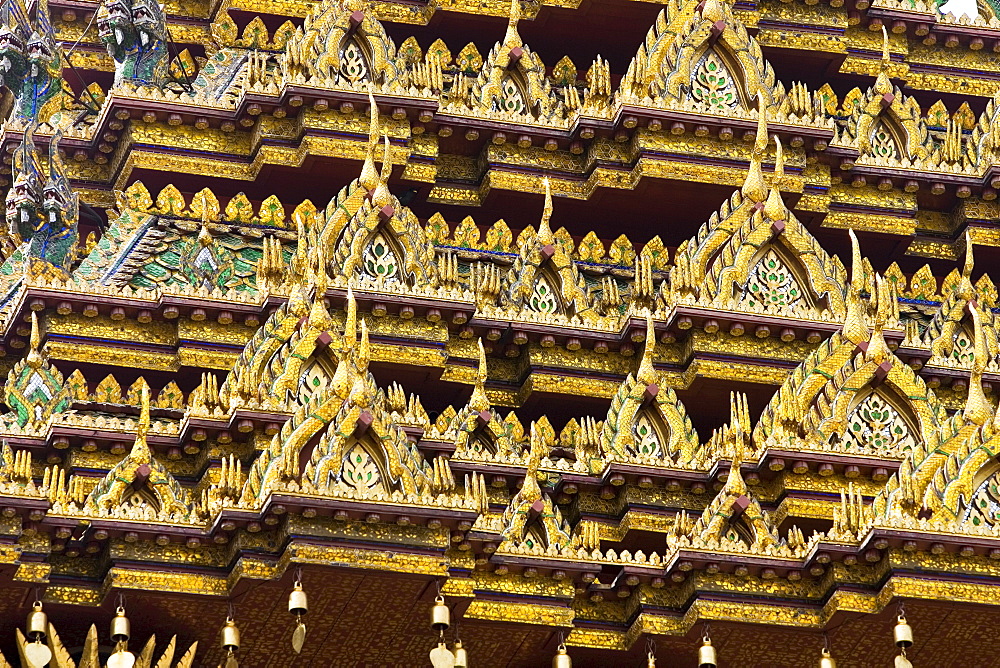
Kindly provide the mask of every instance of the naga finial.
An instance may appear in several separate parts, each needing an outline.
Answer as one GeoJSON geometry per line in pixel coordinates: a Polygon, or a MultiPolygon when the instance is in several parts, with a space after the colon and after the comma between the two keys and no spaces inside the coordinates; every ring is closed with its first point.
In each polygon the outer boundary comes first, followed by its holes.
{"type": "Polygon", "coordinates": [[[391,203],[392,197],[388,187],[388,181],[391,175],[392,168],[391,155],[391,145],[388,135],[385,134],[382,136],[384,144],[381,168],[377,185],[375,187],[372,196],[372,203],[376,209],[380,209],[385,206],[391,203]]]}
{"type": "Polygon", "coordinates": [[[774,138],[776,146],[776,155],[775,162],[774,179],[766,200],[763,211],[766,218],[772,221],[779,221],[787,219],[787,209],[781,196],[780,189],[780,181],[784,174],[784,161],[782,145],[777,135],[774,138]]]}
{"type": "Polygon", "coordinates": [[[517,30],[517,25],[521,17],[521,11],[520,0],[511,0],[508,17],[508,24],[503,43],[507,50],[517,47],[521,45],[521,39],[517,30]]]}
{"type": "Polygon", "coordinates": [[[869,332],[865,315],[865,306],[861,300],[861,294],[864,282],[864,275],[859,244],[853,229],[849,229],[849,234],[852,246],[851,280],[847,290],[847,312],[843,332],[846,339],[858,345],[867,340],[869,332]]]}
{"type": "Polygon", "coordinates": [[[540,466],[544,448],[544,438],[533,422],[530,429],[530,448],[528,462],[523,485],[519,493],[522,499],[526,499],[533,502],[541,499],[541,490],[538,484],[537,475],[540,466]]]}
{"type": "Polygon", "coordinates": [[[542,244],[551,244],[554,240],[554,236],[551,229],[550,222],[553,210],[553,203],[551,189],[551,185],[547,176],[543,179],[544,186],[545,200],[537,237],[542,244]]]}
{"type": "Polygon", "coordinates": [[[965,240],[966,250],[964,263],[960,280],[957,291],[958,296],[967,301],[970,301],[976,298],[976,291],[971,281],[971,277],[974,265],[973,242],[968,228],[965,233],[965,240]]]}
{"type": "Polygon", "coordinates": [[[360,342],[358,348],[356,367],[359,373],[363,375],[367,373],[371,357],[370,352],[369,330],[367,326],[366,319],[361,319],[361,333],[360,342]]]}
{"type": "Polygon", "coordinates": [[[756,137],[751,155],[750,165],[746,179],[741,190],[744,196],[756,203],[763,202],[767,196],[768,192],[762,171],[761,163],[767,147],[768,139],[766,110],[763,95],[758,91],[757,95],[758,103],[758,120],[756,137]]]}
{"type": "Polygon", "coordinates": [[[472,395],[469,401],[469,407],[476,411],[484,411],[489,410],[490,404],[485,389],[485,383],[487,379],[487,367],[485,350],[481,337],[478,341],[478,366],[476,380],[472,395]]]}
{"type": "Polygon", "coordinates": [[[651,314],[647,314],[646,321],[646,335],[643,354],[636,377],[639,382],[648,386],[656,382],[657,376],[653,363],[653,358],[656,341],[653,319],[651,314]]]}
{"type": "Polygon", "coordinates": [[[890,62],[889,39],[887,30],[884,24],[881,27],[883,41],[882,52],[882,61],[883,67],[887,66],[890,62]]]}
{"type": "Polygon", "coordinates": [[[881,275],[875,274],[875,293],[872,297],[875,304],[875,309],[873,326],[868,347],[864,356],[865,360],[879,364],[891,358],[892,354],[884,338],[884,329],[888,320],[891,305],[890,300],[895,299],[891,286],[881,275]]]}
{"type": "Polygon", "coordinates": [[[308,320],[310,326],[322,329],[328,328],[331,320],[325,300],[328,284],[325,249],[321,246],[317,251],[317,259],[316,266],[313,270],[312,284],[314,285],[314,292],[308,320]]]}
{"type": "Polygon", "coordinates": [[[775,146],[776,154],[774,168],[774,176],[775,186],[777,186],[779,181],[784,177],[784,172],[785,162],[783,152],[783,146],[779,138],[776,134],[774,138],[776,148],[775,146]]]}
{"type": "Polygon", "coordinates": [[[343,339],[343,347],[345,352],[353,349],[356,343],[357,321],[357,305],[350,285],[348,285],[345,323],[343,339]]]}
{"type": "Polygon", "coordinates": [[[130,456],[132,459],[140,461],[148,461],[151,457],[147,440],[147,436],[150,426],[150,393],[148,385],[144,383],[141,390],[140,397],[140,413],[136,429],[136,439],[131,451],[130,456]]]}
{"type": "Polygon", "coordinates": [[[984,329],[980,312],[974,302],[970,302],[969,306],[974,328],[973,362],[966,404],[963,412],[963,416],[974,423],[980,425],[984,424],[991,416],[993,412],[990,404],[982,388],[982,377],[987,365],[988,353],[984,329]]]}
{"type": "Polygon", "coordinates": [[[882,29],[883,41],[881,61],[879,67],[879,72],[876,79],[874,90],[879,94],[884,95],[892,91],[892,85],[889,79],[888,72],[891,61],[889,46],[889,41],[888,32],[883,24],[882,29]]]}
{"type": "Polygon", "coordinates": [[[379,174],[376,170],[374,162],[375,160],[375,152],[381,132],[380,125],[380,119],[377,104],[370,89],[369,91],[370,113],[368,134],[369,136],[368,145],[362,170],[359,180],[362,186],[369,190],[375,187],[379,181],[379,174]]]}
{"type": "Polygon", "coordinates": [[[30,348],[26,358],[26,362],[29,367],[33,369],[40,368],[44,360],[40,348],[41,340],[39,324],[36,311],[31,311],[31,329],[29,342],[30,348]]]}

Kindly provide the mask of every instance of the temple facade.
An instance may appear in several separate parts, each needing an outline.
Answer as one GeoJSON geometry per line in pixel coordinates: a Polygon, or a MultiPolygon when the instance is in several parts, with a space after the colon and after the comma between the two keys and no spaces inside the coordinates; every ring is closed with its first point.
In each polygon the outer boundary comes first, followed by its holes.
{"type": "Polygon", "coordinates": [[[0,227],[0,578],[0,668],[538,667],[837,668],[1000,665],[992,633],[1000,622],[1000,202],[1000,3],[983,0],[165,0],[3,0],[0,10],[0,185],[6,192],[6,225],[0,227]]]}

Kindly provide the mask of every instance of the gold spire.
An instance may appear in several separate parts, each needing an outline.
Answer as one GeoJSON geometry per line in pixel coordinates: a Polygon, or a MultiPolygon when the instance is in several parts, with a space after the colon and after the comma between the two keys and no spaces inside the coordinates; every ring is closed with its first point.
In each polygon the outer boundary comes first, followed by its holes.
{"type": "Polygon", "coordinates": [[[373,95],[369,89],[370,114],[369,125],[369,139],[363,167],[359,180],[360,184],[366,189],[370,190],[376,186],[379,181],[379,175],[375,168],[374,162],[375,158],[375,152],[380,134],[380,120],[378,108],[373,95]]]}
{"type": "Polygon", "coordinates": [[[544,185],[545,200],[541,219],[537,236],[540,243],[545,244],[551,244],[554,240],[554,236],[551,229],[550,222],[553,210],[553,205],[550,181],[547,176],[543,181],[544,185]]]}
{"type": "Polygon", "coordinates": [[[865,316],[865,306],[861,300],[861,292],[863,287],[864,279],[859,243],[853,229],[849,229],[849,234],[852,246],[851,282],[848,287],[846,303],[847,311],[843,332],[846,339],[858,345],[868,339],[869,332],[865,316]]]}
{"type": "Polygon", "coordinates": [[[44,361],[40,348],[41,338],[37,315],[36,311],[31,311],[31,329],[29,342],[30,348],[26,358],[26,362],[29,367],[33,369],[39,369],[44,361]]]}
{"type": "Polygon", "coordinates": [[[646,385],[654,384],[657,378],[656,372],[653,363],[653,356],[656,342],[655,335],[655,330],[652,315],[647,313],[646,322],[646,335],[642,359],[636,375],[638,381],[646,385]]]}
{"type": "Polygon", "coordinates": [[[963,414],[966,419],[978,425],[984,424],[993,413],[989,402],[986,397],[982,387],[982,375],[986,368],[988,354],[982,320],[979,310],[973,302],[969,304],[974,329],[974,355],[967,399],[963,414]]]}
{"type": "Polygon", "coordinates": [[[763,202],[767,196],[768,192],[762,171],[761,164],[768,143],[767,118],[764,104],[763,95],[758,92],[757,96],[758,102],[758,120],[757,131],[754,146],[752,151],[749,170],[745,181],[741,190],[744,196],[755,203],[763,202]]]}
{"type": "Polygon", "coordinates": [[[485,383],[487,379],[487,370],[485,350],[481,338],[478,341],[478,366],[476,380],[472,395],[469,401],[469,407],[476,411],[484,411],[489,410],[490,404],[485,389],[485,383]]]}

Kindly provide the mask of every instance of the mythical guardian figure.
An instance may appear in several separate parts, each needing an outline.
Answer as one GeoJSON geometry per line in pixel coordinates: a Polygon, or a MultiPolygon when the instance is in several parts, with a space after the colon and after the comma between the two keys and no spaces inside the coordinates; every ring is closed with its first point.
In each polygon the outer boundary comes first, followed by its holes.
{"type": "Polygon", "coordinates": [[[33,137],[34,125],[25,129],[24,140],[14,156],[15,181],[6,199],[6,217],[10,236],[21,243],[20,251],[26,260],[29,273],[36,274],[62,275],[67,273],[74,258],[78,237],[79,200],[66,177],[58,150],[61,132],[52,137],[49,148],[48,178],[44,182],[33,137]]]}
{"type": "Polygon", "coordinates": [[[154,0],[104,0],[98,12],[98,25],[100,36],[116,65],[115,84],[127,80],[160,87],[167,81],[168,67],[167,29],[163,7],[154,0]]]}
{"type": "Polygon", "coordinates": [[[62,76],[63,59],[61,49],[54,36],[54,32],[48,17],[47,1],[39,0],[33,20],[29,16],[21,0],[6,0],[0,8],[0,85],[9,88],[15,96],[14,116],[43,123],[57,124],[59,120],[52,118],[62,111],[72,107],[72,97],[64,90],[62,76]]]}

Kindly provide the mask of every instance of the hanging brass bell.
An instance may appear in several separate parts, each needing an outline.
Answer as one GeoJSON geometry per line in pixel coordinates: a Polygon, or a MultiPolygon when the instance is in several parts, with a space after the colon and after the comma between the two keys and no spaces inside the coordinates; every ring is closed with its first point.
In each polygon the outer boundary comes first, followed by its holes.
{"type": "Polygon", "coordinates": [[[240,643],[240,636],[239,631],[233,619],[229,617],[222,629],[221,636],[221,644],[223,648],[234,652],[239,649],[240,643]]]}
{"type": "Polygon", "coordinates": [[[821,658],[819,664],[819,668],[836,668],[836,661],[832,658],[830,653],[828,649],[824,648],[822,651],[821,658]]]}
{"type": "Polygon", "coordinates": [[[293,590],[289,593],[288,608],[289,612],[295,615],[303,615],[307,613],[308,609],[307,595],[304,591],[300,582],[295,582],[293,590]]]}
{"type": "Polygon", "coordinates": [[[552,668],[572,668],[572,658],[568,655],[567,650],[564,644],[560,644],[558,648],[557,653],[553,658],[552,663],[552,668]]]}
{"type": "Polygon", "coordinates": [[[125,609],[122,607],[118,607],[115,616],[111,622],[110,636],[114,642],[127,642],[130,637],[130,623],[128,619],[125,615],[125,609]]]}
{"type": "Polygon", "coordinates": [[[703,640],[703,643],[698,652],[698,664],[699,668],[716,668],[717,666],[716,649],[712,646],[710,638],[706,636],[703,640]]]}
{"type": "Polygon", "coordinates": [[[445,602],[443,596],[439,595],[435,598],[435,602],[431,612],[431,626],[436,631],[442,632],[449,628],[450,624],[450,611],[445,602]]]}
{"type": "Polygon", "coordinates": [[[455,640],[454,649],[453,653],[455,658],[454,663],[455,668],[468,668],[468,659],[467,652],[464,647],[461,640],[455,640]]]}
{"type": "Polygon", "coordinates": [[[33,607],[32,611],[28,613],[26,628],[28,638],[33,640],[42,637],[46,634],[48,622],[46,613],[42,610],[42,606],[40,602],[36,602],[33,607]]]}
{"type": "Polygon", "coordinates": [[[907,622],[903,615],[899,615],[894,630],[894,639],[897,646],[901,648],[906,648],[913,645],[913,632],[911,627],[907,622]]]}

